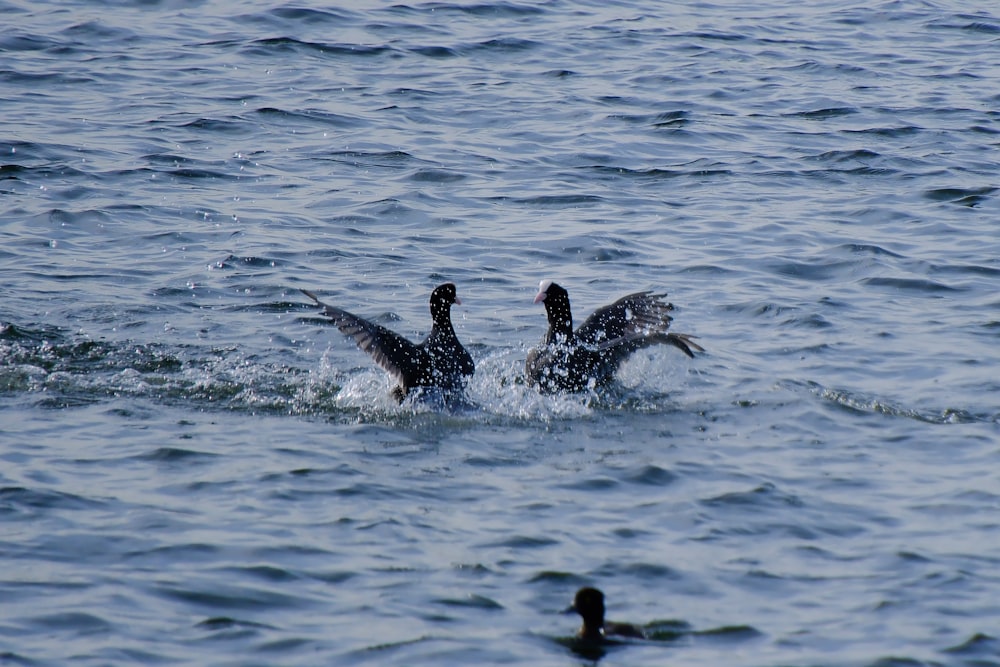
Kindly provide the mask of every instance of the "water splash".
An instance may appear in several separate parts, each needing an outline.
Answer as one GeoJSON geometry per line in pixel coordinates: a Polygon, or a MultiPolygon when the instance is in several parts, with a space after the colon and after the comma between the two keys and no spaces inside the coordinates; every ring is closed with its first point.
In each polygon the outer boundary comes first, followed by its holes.
{"type": "Polygon", "coordinates": [[[671,367],[648,354],[623,367],[621,387],[599,393],[543,395],[527,384],[523,375],[524,351],[518,347],[489,350],[477,362],[477,372],[467,385],[466,401],[455,404],[427,392],[397,404],[390,394],[394,383],[387,374],[374,367],[346,371],[336,365],[329,350],[311,367],[308,360],[292,359],[286,363],[264,360],[235,346],[222,347],[95,341],[61,331],[24,331],[8,325],[0,335],[0,391],[24,399],[59,406],[91,403],[126,396],[170,404],[181,404],[198,411],[228,410],[251,413],[316,416],[343,422],[394,422],[422,413],[445,412],[482,423],[547,422],[587,418],[603,410],[662,411],[670,388],[678,382],[671,367]]]}

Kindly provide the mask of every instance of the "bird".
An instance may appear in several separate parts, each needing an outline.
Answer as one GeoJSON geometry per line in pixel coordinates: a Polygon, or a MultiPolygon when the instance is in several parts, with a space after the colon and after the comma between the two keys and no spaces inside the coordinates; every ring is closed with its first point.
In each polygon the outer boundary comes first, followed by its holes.
{"type": "Polygon", "coordinates": [[[475,371],[474,361],[457,337],[451,321],[451,305],[460,303],[454,283],[443,283],[432,291],[429,302],[432,319],[432,329],[423,341],[416,344],[389,329],[339,308],[323,303],[312,291],[301,289],[303,293],[323,308],[322,314],[330,318],[342,333],[353,338],[360,349],[369,354],[376,363],[390,374],[399,384],[391,391],[394,398],[400,403],[418,388],[439,388],[450,394],[461,395],[469,378],[475,371]]]}
{"type": "Polygon", "coordinates": [[[674,305],[662,300],[667,294],[655,294],[651,291],[636,292],[623,297],[611,304],[598,309],[574,332],[568,291],[550,280],[542,280],[533,303],[543,302],[549,327],[541,346],[529,350],[525,363],[526,379],[543,393],[578,392],[611,384],[619,367],[636,351],[655,344],[669,344],[678,348],[690,357],[694,357],[694,351],[705,351],[689,334],[667,333],[672,318],[669,314],[674,305]]]}
{"type": "Polygon", "coordinates": [[[591,587],[582,587],[577,592],[572,605],[566,609],[566,613],[575,612],[583,618],[583,624],[576,636],[579,640],[591,642],[602,642],[613,636],[643,639],[645,635],[641,628],[631,624],[605,621],[605,610],[604,595],[601,590],[591,587]]]}

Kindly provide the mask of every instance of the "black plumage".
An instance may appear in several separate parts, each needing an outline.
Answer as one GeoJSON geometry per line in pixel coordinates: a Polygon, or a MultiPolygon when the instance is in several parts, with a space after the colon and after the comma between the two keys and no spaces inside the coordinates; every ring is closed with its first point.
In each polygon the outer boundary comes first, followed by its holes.
{"type": "Polygon", "coordinates": [[[578,590],[575,596],[573,605],[566,611],[579,613],[583,620],[583,624],[577,635],[578,639],[590,641],[603,641],[612,636],[636,638],[640,639],[645,637],[643,630],[633,624],[605,621],[605,611],[604,594],[598,589],[590,587],[585,587],[578,590]]]}
{"type": "Polygon", "coordinates": [[[451,304],[460,304],[454,283],[445,283],[434,289],[430,298],[432,328],[425,340],[416,344],[388,329],[344,310],[324,303],[313,293],[307,290],[300,290],[323,308],[322,314],[330,318],[342,333],[353,338],[359,348],[370,355],[375,362],[397,380],[398,385],[393,391],[394,397],[401,402],[414,388],[439,388],[449,392],[462,392],[468,377],[474,374],[475,367],[472,357],[457,338],[451,320],[451,304]]]}
{"type": "Polygon", "coordinates": [[[672,317],[668,314],[674,307],[664,300],[665,294],[655,294],[650,291],[633,293],[597,310],[574,332],[568,292],[560,286],[550,281],[542,281],[535,303],[544,302],[549,328],[542,345],[529,351],[526,361],[526,374],[530,383],[546,393],[565,391],[572,392],[609,385],[619,368],[634,351],[656,344],[671,344],[689,356],[694,357],[693,350],[704,351],[688,334],[667,333],[672,317]]]}

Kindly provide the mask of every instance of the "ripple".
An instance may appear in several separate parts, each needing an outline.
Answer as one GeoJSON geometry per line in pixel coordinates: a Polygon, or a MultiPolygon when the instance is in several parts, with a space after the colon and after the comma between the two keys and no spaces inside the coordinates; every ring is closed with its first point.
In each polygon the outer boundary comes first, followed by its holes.
{"type": "Polygon", "coordinates": [[[296,581],[302,578],[301,577],[285,568],[269,565],[248,565],[246,566],[232,567],[224,568],[224,571],[236,574],[236,575],[271,583],[282,583],[296,581]]]}
{"type": "Polygon", "coordinates": [[[981,633],[976,633],[971,636],[965,641],[958,645],[945,649],[944,652],[950,654],[966,656],[993,657],[1000,657],[1000,640],[993,636],[981,633]]]}
{"type": "Polygon", "coordinates": [[[518,198],[514,200],[516,203],[524,205],[546,207],[570,207],[582,204],[592,204],[604,201],[604,198],[596,195],[580,194],[572,195],[546,195],[524,198],[518,198]]]}
{"type": "Polygon", "coordinates": [[[608,572],[609,575],[618,573],[625,574],[635,577],[638,581],[647,581],[651,582],[657,579],[678,580],[682,578],[682,575],[674,569],[658,563],[652,563],[641,562],[637,563],[631,563],[623,566],[615,565],[612,572],[608,572]]]}
{"type": "Polygon", "coordinates": [[[813,159],[832,162],[836,163],[873,160],[883,157],[878,153],[868,149],[853,149],[851,150],[839,150],[827,151],[813,157],[813,159]]]}
{"type": "Polygon", "coordinates": [[[886,256],[896,258],[903,258],[903,255],[896,253],[877,245],[869,244],[862,244],[853,243],[849,244],[842,244],[836,248],[845,250],[853,254],[857,254],[877,256],[886,256]]]}
{"type": "Polygon", "coordinates": [[[973,276],[978,276],[990,278],[995,278],[1000,277],[1000,267],[985,266],[979,265],[967,265],[958,264],[954,265],[933,265],[930,270],[935,273],[950,274],[973,276]]]}
{"type": "Polygon", "coordinates": [[[671,642],[693,634],[693,628],[690,623],[682,620],[674,620],[659,620],[653,621],[643,626],[644,633],[649,640],[661,642],[671,642]]]}
{"type": "Polygon", "coordinates": [[[167,463],[176,463],[201,460],[206,459],[214,459],[217,455],[212,453],[172,447],[160,447],[150,452],[134,457],[139,460],[143,460],[167,463]]]}
{"type": "Polygon", "coordinates": [[[634,169],[617,166],[594,165],[583,168],[599,176],[606,177],[646,180],[650,180],[671,179],[689,174],[686,170],[674,169],[656,168],[634,169]]]}
{"type": "Polygon", "coordinates": [[[876,659],[870,665],[870,667],[935,667],[937,663],[928,663],[918,659],[905,657],[893,656],[888,656],[876,659]]]}
{"type": "Polygon", "coordinates": [[[197,623],[195,627],[207,630],[213,631],[239,629],[268,629],[270,630],[277,629],[273,626],[262,623],[223,616],[219,616],[206,619],[197,623]]]}
{"type": "Polygon", "coordinates": [[[413,6],[403,5],[398,5],[393,8],[394,11],[403,11],[419,13],[423,15],[438,14],[447,14],[466,15],[494,19],[508,18],[521,19],[525,17],[537,17],[550,11],[547,7],[527,3],[490,0],[484,2],[460,3],[441,1],[413,6]]]}
{"type": "Polygon", "coordinates": [[[806,118],[812,120],[823,120],[857,114],[858,110],[852,107],[832,107],[827,108],[784,114],[785,116],[806,118]]]}
{"type": "Polygon", "coordinates": [[[96,82],[94,78],[55,73],[27,73],[11,70],[0,69],[0,82],[12,85],[36,87],[47,89],[55,85],[66,85],[81,86],[92,85],[96,82]]]}
{"type": "Polygon", "coordinates": [[[360,18],[356,15],[341,8],[331,8],[321,9],[298,7],[279,7],[268,10],[262,15],[254,15],[271,17],[279,19],[283,22],[313,26],[314,25],[333,25],[340,26],[360,18]]]}
{"type": "Polygon", "coordinates": [[[960,26],[960,30],[977,33],[984,33],[989,35],[993,35],[1000,32],[1000,23],[976,20],[960,26]]]}
{"type": "Polygon", "coordinates": [[[988,187],[972,188],[936,188],[925,191],[924,196],[933,201],[945,202],[958,204],[964,206],[975,207],[982,203],[998,189],[989,185],[988,187]]]}
{"type": "Polygon", "coordinates": [[[123,27],[109,26],[103,22],[93,21],[85,21],[73,25],[63,30],[59,34],[71,37],[78,41],[85,42],[96,40],[107,42],[116,42],[124,44],[134,43],[141,38],[133,31],[123,27]]]}
{"type": "Polygon", "coordinates": [[[107,633],[113,630],[113,626],[101,617],[83,612],[64,612],[34,617],[27,619],[28,623],[43,631],[57,630],[62,631],[72,631],[83,634],[107,633]]]}
{"type": "Polygon", "coordinates": [[[992,421],[990,415],[978,415],[962,409],[946,408],[938,410],[919,410],[899,405],[893,402],[859,392],[827,388],[815,383],[809,383],[810,388],[822,398],[844,408],[863,413],[876,413],[896,417],[902,417],[935,424],[972,423],[979,421],[992,421]]]}
{"type": "Polygon", "coordinates": [[[44,37],[39,35],[15,34],[7,33],[0,37],[0,47],[5,51],[19,52],[24,51],[39,51],[48,49],[58,45],[58,43],[50,38],[44,37]]]}
{"type": "MultiPolygon", "coordinates": [[[[212,134],[246,134],[252,131],[251,125],[243,119],[238,117],[220,118],[209,118],[199,117],[184,121],[177,119],[180,126],[184,128],[202,131],[212,134]]],[[[219,173],[204,169],[182,169],[174,170],[175,175],[183,176],[189,173],[195,178],[207,176],[208,177],[230,178],[237,179],[236,175],[225,173],[219,173]]],[[[167,121],[150,121],[151,124],[165,124],[167,121]]]]}
{"type": "Polygon", "coordinates": [[[935,281],[924,279],[894,278],[883,277],[872,277],[861,280],[862,284],[880,288],[886,288],[894,290],[932,293],[948,293],[965,291],[965,287],[954,287],[935,281]]]}
{"type": "Polygon", "coordinates": [[[494,38],[461,47],[459,50],[463,55],[474,55],[486,52],[487,53],[495,52],[506,54],[515,54],[540,48],[542,45],[534,40],[518,38],[505,37],[503,38],[494,38]]]}
{"type": "Polygon", "coordinates": [[[0,511],[6,514],[23,512],[28,509],[32,515],[36,515],[38,510],[44,511],[57,509],[62,510],[91,510],[105,507],[104,503],[69,493],[37,490],[21,487],[2,487],[0,491],[0,511]]]}
{"type": "Polygon", "coordinates": [[[780,493],[772,483],[765,483],[749,491],[732,492],[699,501],[703,505],[711,507],[768,507],[772,508],[801,507],[805,504],[795,495],[780,493]]]}
{"type": "Polygon", "coordinates": [[[490,542],[479,545],[480,547],[493,548],[501,547],[515,549],[538,549],[553,546],[559,544],[558,540],[552,538],[523,535],[515,535],[508,538],[494,542],[490,542]]]}
{"type": "Polygon", "coordinates": [[[320,42],[301,40],[296,38],[284,36],[258,39],[251,42],[244,48],[248,54],[276,56],[289,53],[298,54],[316,53],[322,55],[338,57],[367,58],[379,56],[393,52],[393,48],[387,45],[367,45],[320,42]]]}
{"type": "Polygon", "coordinates": [[[444,46],[437,46],[431,45],[429,46],[416,46],[409,49],[412,52],[429,58],[442,59],[454,58],[460,56],[460,50],[444,46]]]}
{"type": "Polygon", "coordinates": [[[850,269],[853,265],[847,262],[798,262],[788,260],[770,264],[768,268],[777,274],[802,279],[816,281],[825,281],[842,274],[845,270],[850,269]]]}
{"type": "Polygon", "coordinates": [[[586,585],[587,581],[584,577],[569,572],[549,570],[545,570],[535,574],[530,578],[530,582],[535,583],[545,583],[549,582],[565,587],[586,585]]]}
{"type": "Polygon", "coordinates": [[[168,171],[169,174],[180,179],[197,180],[203,179],[222,180],[237,179],[237,176],[223,172],[204,169],[183,168],[168,171]]]}
{"type": "Polygon", "coordinates": [[[628,475],[627,480],[636,484],[652,486],[668,486],[677,482],[681,477],[673,472],[655,465],[648,465],[628,475]]]}
{"type": "Polygon", "coordinates": [[[459,182],[467,179],[467,176],[463,174],[440,169],[419,169],[408,176],[409,179],[415,182],[428,183],[439,183],[443,184],[459,182]]]}
{"type": "Polygon", "coordinates": [[[443,598],[433,601],[437,604],[452,607],[479,609],[491,611],[504,609],[504,606],[498,602],[488,597],[477,595],[469,595],[468,597],[460,598],[443,598]]]}
{"type": "Polygon", "coordinates": [[[328,126],[338,128],[349,128],[364,125],[365,121],[359,117],[327,112],[322,110],[313,109],[290,111],[272,107],[261,107],[254,113],[264,116],[279,116],[282,120],[293,121],[303,120],[321,126],[328,126]]]}
{"type": "Polygon", "coordinates": [[[592,478],[575,481],[562,485],[564,488],[585,491],[597,492],[612,489],[618,487],[618,482],[614,479],[603,477],[598,478],[592,478]]]}
{"type": "Polygon", "coordinates": [[[152,586],[152,592],[165,599],[178,601],[198,608],[218,610],[255,610],[298,609],[312,605],[305,597],[245,586],[229,585],[219,583],[209,584],[196,588],[196,582],[191,582],[184,586],[161,583],[152,586]]]}
{"type": "Polygon", "coordinates": [[[763,632],[750,625],[732,625],[696,631],[692,634],[696,635],[701,638],[709,639],[720,642],[741,641],[751,640],[765,636],[763,632]]]}
{"type": "Polygon", "coordinates": [[[899,126],[895,127],[876,127],[860,130],[843,130],[843,132],[850,134],[857,134],[888,138],[906,138],[921,133],[925,129],[915,126],[899,126]]]}

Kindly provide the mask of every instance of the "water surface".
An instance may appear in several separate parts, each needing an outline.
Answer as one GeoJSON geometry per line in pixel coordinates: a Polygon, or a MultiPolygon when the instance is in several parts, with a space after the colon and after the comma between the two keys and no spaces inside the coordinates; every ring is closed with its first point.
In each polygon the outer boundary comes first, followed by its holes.
{"type": "Polygon", "coordinates": [[[1000,665],[998,345],[1000,321],[997,175],[1000,15],[954,2],[691,3],[613,2],[352,3],[351,8],[266,2],[25,3],[0,0],[0,222],[0,513],[6,529],[0,539],[0,655],[10,664],[557,665],[1000,665]],[[697,335],[708,352],[693,361],[666,347],[636,354],[612,389],[597,395],[542,397],[523,384],[522,359],[546,327],[534,290],[547,277],[569,288],[578,322],[598,307],[639,288],[670,292],[677,331],[697,335]],[[443,412],[388,399],[391,382],[299,293],[300,287],[415,339],[427,333],[427,295],[444,280],[459,287],[456,328],[478,362],[467,411],[443,412]],[[565,645],[578,621],[559,613],[582,584],[605,589],[611,617],[645,625],[652,639],[581,656],[565,645]]]}

